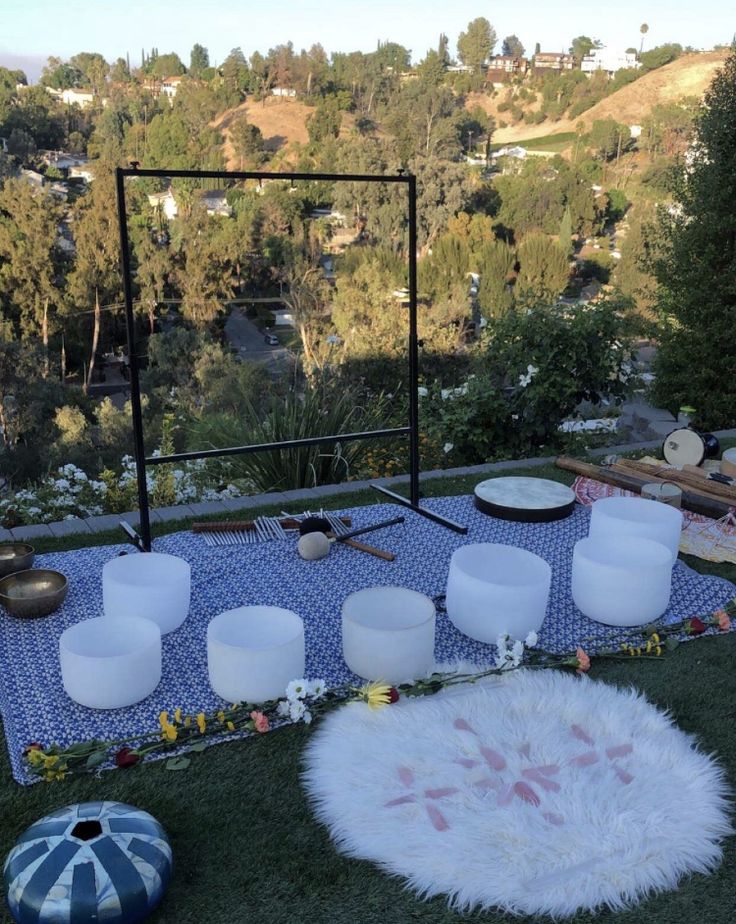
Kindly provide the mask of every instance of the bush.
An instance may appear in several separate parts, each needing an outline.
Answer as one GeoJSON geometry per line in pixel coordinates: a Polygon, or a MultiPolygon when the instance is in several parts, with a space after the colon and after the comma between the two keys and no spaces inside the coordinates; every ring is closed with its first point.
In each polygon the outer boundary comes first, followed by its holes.
{"type": "Polygon", "coordinates": [[[616,304],[601,303],[595,306],[535,309],[527,311],[513,310],[491,322],[486,351],[465,385],[443,391],[437,383],[422,400],[422,412],[430,439],[451,449],[454,464],[475,464],[489,460],[532,455],[544,446],[561,444],[558,425],[573,413],[583,400],[597,405],[603,396],[619,402],[627,392],[631,357],[625,345],[623,320],[616,304]]]}

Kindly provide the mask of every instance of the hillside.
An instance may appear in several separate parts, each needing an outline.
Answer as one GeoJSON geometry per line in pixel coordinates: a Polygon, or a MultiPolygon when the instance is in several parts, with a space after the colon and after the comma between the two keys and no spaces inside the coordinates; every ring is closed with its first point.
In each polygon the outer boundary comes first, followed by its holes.
{"type": "MultiPolygon", "coordinates": [[[[282,97],[267,97],[264,101],[248,100],[236,108],[227,110],[211,124],[222,132],[225,157],[228,169],[238,169],[239,164],[233,154],[229,133],[230,126],[243,116],[260,130],[263,136],[265,148],[273,153],[294,143],[305,144],[309,141],[306,123],[309,116],[314,112],[315,108],[296,100],[282,97]]],[[[354,124],[354,117],[348,113],[343,113],[342,133],[350,131],[354,124]]]]}
{"type": "MultiPolygon", "coordinates": [[[[655,105],[678,101],[683,97],[694,96],[701,97],[711,82],[717,69],[723,64],[727,55],[726,51],[685,55],[668,65],[650,72],[598,103],[575,120],[563,119],[557,122],[545,122],[540,125],[521,124],[497,130],[493,137],[494,142],[514,142],[543,135],[573,132],[581,121],[587,129],[595,119],[613,118],[628,125],[641,123],[655,105]]],[[[467,100],[468,109],[479,104],[498,120],[504,116],[495,109],[502,98],[501,94],[494,99],[477,94],[467,100]]]]}

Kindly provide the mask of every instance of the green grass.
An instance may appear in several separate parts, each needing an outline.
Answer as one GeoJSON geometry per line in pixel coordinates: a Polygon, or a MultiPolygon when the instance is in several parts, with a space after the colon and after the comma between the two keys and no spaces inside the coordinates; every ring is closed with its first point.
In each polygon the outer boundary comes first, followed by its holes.
{"type": "MultiPolygon", "coordinates": [[[[220,745],[195,756],[186,772],[167,772],[162,762],[24,789],[13,782],[5,753],[0,758],[4,784],[0,789],[0,850],[4,856],[25,826],[61,805],[85,800],[112,799],[132,803],[154,814],[165,825],[174,848],[175,875],[163,905],[150,919],[153,924],[395,924],[531,923],[549,919],[516,918],[491,912],[462,915],[449,911],[442,900],[420,901],[402,887],[401,881],[384,875],[369,863],[341,858],[334,849],[324,828],[315,823],[299,783],[302,749],[311,731],[302,726],[244,741],[220,745]]],[[[621,686],[636,685],[657,705],[670,710],[681,729],[696,734],[703,749],[716,752],[736,788],[736,634],[699,640],[679,647],[667,660],[594,663],[590,676],[621,686]]],[[[733,837],[727,842],[724,863],[712,876],[688,876],[677,891],[665,893],[620,914],[580,915],[570,921],[577,924],[731,924],[736,890],[736,849],[733,837]]],[[[429,479],[422,487],[426,496],[468,493],[479,477],[429,479]]],[[[336,497],[331,508],[383,501],[380,495],[367,491],[336,497]]],[[[736,567],[687,560],[692,567],[736,580],[736,567]]],[[[547,465],[533,474],[569,482],[569,474],[547,465]]],[[[54,549],[81,545],[80,537],[53,541],[54,549]]],[[[186,527],[180,522],[155,529],[156,535],[186,527]]],[[[401,843],[386,842],[386,855],[402,849],[401,843]]],[[[86,540],[120,541],[119,533],[86,540]]],[[[11,919],[0,912],[3,924],[11,919]]]]}
{"type": "Polygon", "coordinates": [[[491,146],[491,151],[494,152],[506,146],[521,146],[529,150],[545,150],[558,152],[569,146],[570,143],[575,141],[577,135],[573,132],[562,132],[564,133],[550,134],[533,138],[510,142],[495,144],[491,146]]]}

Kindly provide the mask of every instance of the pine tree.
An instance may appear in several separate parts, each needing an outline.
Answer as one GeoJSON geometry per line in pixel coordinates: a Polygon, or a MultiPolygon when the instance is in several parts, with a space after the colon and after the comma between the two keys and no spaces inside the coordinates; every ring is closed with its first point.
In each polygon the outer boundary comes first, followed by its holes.
{"type": "Polygon", "coordinates": [[[675,205],[662,220],[663,252],[654,269],[659,286],[657,303],[663,324],[656,364],[655,400],[662,406],[675,410],[687,403],[697,408],[697,424],[711,428],[730,426],[736,418],[736,282],[736,143],[736,46],[706,93],[696,125],[692,151],[674,184],[675,205]]]}
{"type": "Polygon", "coordinates": [[[570,208],[567,204],[561,220],[558,240],[560,245],[569,258],[572,253],[572,222],[570,208]]]}
{"type": "Polygon", "coordinates": [[[514,291],[517,302],[528,305],[550,304],[564,291],[569,280],[570,270],[568,257],[558,243],[541,234],[533,234],[526,238],[517,251],[520,268],[514,291]]]}

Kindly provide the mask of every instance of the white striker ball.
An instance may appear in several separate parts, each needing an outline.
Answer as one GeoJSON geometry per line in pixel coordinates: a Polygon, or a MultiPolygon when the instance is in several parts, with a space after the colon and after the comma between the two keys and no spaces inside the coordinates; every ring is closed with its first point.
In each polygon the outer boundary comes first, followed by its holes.
{"type": "Polygon", "coordinates": [[[297,548],[302,559],[307,560],[317,560],[326,557],[330,551],[330,541],[322,532],[312,532],[300,537],[297,548]]]}

